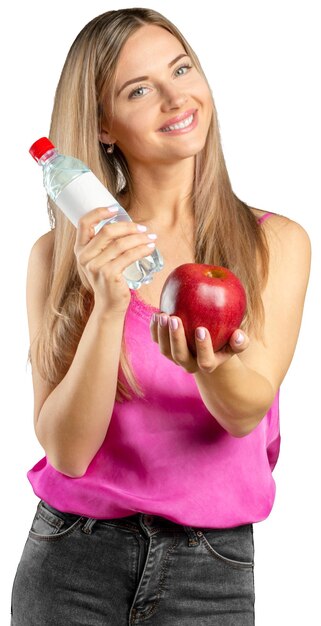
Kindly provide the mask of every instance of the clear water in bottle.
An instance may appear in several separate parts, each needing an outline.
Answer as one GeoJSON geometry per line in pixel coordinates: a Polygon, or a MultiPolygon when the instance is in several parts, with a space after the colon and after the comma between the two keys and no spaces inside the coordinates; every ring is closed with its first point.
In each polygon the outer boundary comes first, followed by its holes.
{"type": "MultiPolygon", "coordinates": [[[[80,160],[70,156],[61,155],[47,138],[41,138],[29,149],[32,155],[43,168],[43,184],[50,197],[76,227],[80,218],[89,211],[95,208],[103,206],[109,207],[118,206],[118,212],[110,218],[102,220],[95,228],[95,235],[106,224],[121,221],[132,221],[129,215],[87,166],[80,160]]],[[[123,275],[129,287],[136,290],[143,284],[147,284],[152,281],[154,272],[160,271],[164,266],[163,258],[156,247],[149,255],[133,263],[124,270],[123,275]]]]}

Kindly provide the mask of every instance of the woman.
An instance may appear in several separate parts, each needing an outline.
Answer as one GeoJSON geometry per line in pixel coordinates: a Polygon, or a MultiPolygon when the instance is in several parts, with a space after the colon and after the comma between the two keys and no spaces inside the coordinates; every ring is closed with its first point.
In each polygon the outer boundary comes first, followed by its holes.
{"type": "Polygon", "coordinates": [[[233,193],[223,156],[214,101],[197,57],[175,26],[156,11],[135,8],[107,12],[88,23],[74,41],[64,66],[55,97],[50,137],[61,153],[73,155],[85,161],[129,213],[133,221],[108,224],[94,237],[94,225],[110,214],[107,207],[96,208],[80,220],[76,230],[53,204],[49,205],[52,230],[41,237],[32,247],[28,268],[27,299],[34,396],[35,432],[46,454],[27,474],[35,493],[40,499],[14,582],[12,598],[12,625],[118,625],[147,623],[154,626],[231,625],[247,626],[254,623],[254,561],[253,524],[268,517],[276,495],[272,472],[279,454],[278,390],[291,362],[299,332],[310,265],[309,239],[302,227],[287,218],[250,207],[233,193]],[[197,357],[189,352],[181,319],[160,314],[158,306],[162,287],[169,273],[178,265],[191,262],[224,265],[236,273],[247,289],[247,315],[224,349],[214,354],[207,328],[196,329],[197,357]],[[155,242],[164,259],[164,268],[137,292],[129,289],[122,273],[129,264],[150,254],[155,242]],[[287,291],[279,279],[280,267],[287,278],[287,291]]]}

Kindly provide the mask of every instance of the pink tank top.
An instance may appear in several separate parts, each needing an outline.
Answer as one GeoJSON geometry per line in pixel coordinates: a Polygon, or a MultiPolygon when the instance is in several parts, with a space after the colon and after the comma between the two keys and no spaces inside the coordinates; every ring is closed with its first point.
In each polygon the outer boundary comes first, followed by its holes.
{"type": "Polygon", "coordinates": [[[36,495],[58,510],[101,519],[119,518],[140,512],[164,517],[180,524],[199,527],[224,528],[261,521],[269,515],[275,499],[275,482],[271,473],[278,459],[280,444],[278,393],[266,415],[250,434],[242,438],[236,438],[228,434],[207,410],[200,396],[194,377],[161,354],[157,343],[152,341],[149,326],[152,313],[159,310],[143,302],[135,291],[131,290],[131,301],[126,313],[124,329],[125,339],[134,371],[145,393],[145,398],[137,398],[121,403],[116,402],[105,440],[89,466],[85,475],[79,478],[70,478],[56,471],[44,457],[27,474],[36,495]]]}

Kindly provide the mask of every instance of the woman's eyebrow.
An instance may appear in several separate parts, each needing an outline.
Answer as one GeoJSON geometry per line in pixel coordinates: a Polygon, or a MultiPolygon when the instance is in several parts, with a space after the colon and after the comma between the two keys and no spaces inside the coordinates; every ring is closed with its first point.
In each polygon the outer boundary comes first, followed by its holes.
{"type": "MultiPolygon", "coordinates": [[[[124,88],[130,84],[138,82],[145,80],[147,80],[150,78],[147,76],[141,76],[129,80],[124,83],[117,93],[116,96],[120,96],[119,95],[124,88]]],[[[173,65],[181,58],[189,55],[185,53],[183,53],[179,55],[168,64],[169,69],[172,65],[173,65]]]]}

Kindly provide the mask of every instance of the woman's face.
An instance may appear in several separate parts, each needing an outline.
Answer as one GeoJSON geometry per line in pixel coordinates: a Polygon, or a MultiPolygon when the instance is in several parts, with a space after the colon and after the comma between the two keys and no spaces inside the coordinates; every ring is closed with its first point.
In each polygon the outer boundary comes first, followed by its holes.
{"type": "Polygon", "coordinates": [[[105,111],[106,115],[100,139],[105,143],[116,143],[124,154],[129,164],[137,162],[152,164],[174,162],[197,154],[204,146],[213,111],[211,93],[205,80],[192,64],[192,60],[187,56],[181,43],[170,33],[161,27],[153,25],[145,25],[133,34],[127,41],[123,48],[118,62],[115,85],[114,112],[112,124],[107,124],[110,119],[110,105],[106,102],[105,111]],[[184,119],[185,128],[171,129],[167,128],[178,122],[175,118],[184,119]]]}

